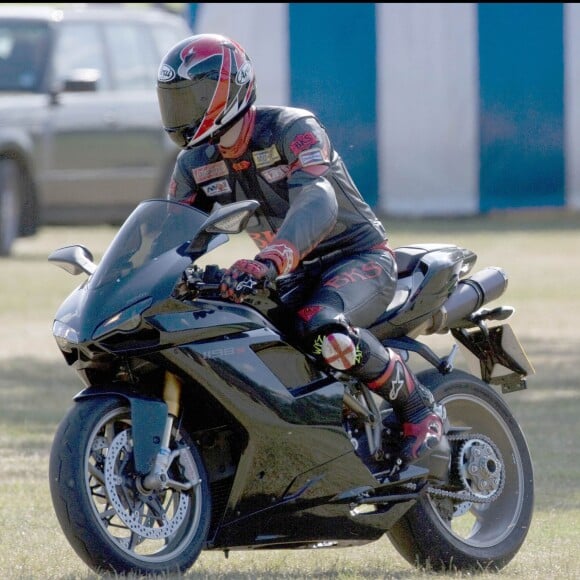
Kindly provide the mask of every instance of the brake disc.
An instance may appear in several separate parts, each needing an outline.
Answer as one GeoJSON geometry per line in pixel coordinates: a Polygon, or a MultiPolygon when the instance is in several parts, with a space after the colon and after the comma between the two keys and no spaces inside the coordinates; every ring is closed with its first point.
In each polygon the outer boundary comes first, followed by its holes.
{"type": "Polygon", "coordinates": [[[116,435],[109,448],[104,468],[106,490],[110,501],[117,515],[128,528],[140,536],[150,539],[159,539],[168,537],[179,528],[187,517],[190,498],[187,494],[178,492],[174,490],[166,490],[160,493],[152,491],[146,494],[139,492],[134,484],[134,479],[132,475],[125,472],[133,452],[133,448],[130,438],[131,431],[127,429],[116,435]],[[177,492],[179,496],[176,504],[174,496],[177,492]]]}

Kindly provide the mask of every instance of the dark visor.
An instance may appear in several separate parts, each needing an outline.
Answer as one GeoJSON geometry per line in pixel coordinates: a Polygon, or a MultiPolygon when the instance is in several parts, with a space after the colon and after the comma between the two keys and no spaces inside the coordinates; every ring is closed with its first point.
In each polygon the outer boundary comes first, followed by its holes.
{"type": "Polygon", "coordinates": [[[190,85],[177,88],[166,88],[158,87],[157,92],[163,126],[170,134],[172,131],[181,132],[190,127],[189,133],[191,134],[191,129],[199,125],[206,112],[207,105],[200,104],[198,96],[199,86],[194,90],[196,82],[190,85]]]}

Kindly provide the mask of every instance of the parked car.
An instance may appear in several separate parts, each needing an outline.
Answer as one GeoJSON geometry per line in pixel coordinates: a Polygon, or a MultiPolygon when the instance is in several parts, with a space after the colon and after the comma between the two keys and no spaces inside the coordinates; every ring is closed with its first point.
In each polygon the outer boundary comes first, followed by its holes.
{"type": "Polygon", "coordinates": [[[120,223],[141,199],[163,196],[178,149],[164,134],[156,97],[156,73],[163,55],[174,44],[192,33],[184,17],[163,10],[98,6],[59,8],[44,5],[17,7],[4,5],[0,10],[0,255],[9,255],[16,237],[34,234],[42,224],[77,224],[120,223]]]}

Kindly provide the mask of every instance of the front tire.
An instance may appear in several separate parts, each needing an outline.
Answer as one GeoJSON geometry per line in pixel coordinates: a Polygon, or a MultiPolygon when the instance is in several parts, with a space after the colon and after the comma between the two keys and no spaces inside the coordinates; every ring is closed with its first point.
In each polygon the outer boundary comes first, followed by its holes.
{"type": "Polygon", "coordinates": [[[133,444],[131,430],[130,410],[124,399],[103,397],[78,400],[65,416],[56,433],[51,451],[49,470],[51,495],[55,511],[65,536],[80,558],[95,571],[119,574],[183,573],[194,563],[205,543],[210,521],[210,494],[206,472],[200,454],[186,432],[181,429],[173,429],[170,446],[175,455],[167,475],[176,483],[163,490],[147,491],[133,468],[133,444]]]}
{"type": "Polygon", "coordinates": [[[457,370],[444,376],[430,371],[421,375],[421,381],[431,389],[438,403],[445,405],[451,427],[469,427],[466,443],[454,446],[452,475],[471,492],[479,496],[481,503],[447,498],[443,495],[426,494],[387,534],[396,549],[407,561],[416,566],[441,571],[461,570],[466,571],[498,570],[506,566],[518,552],[528,533],[533,512],[534,494],[533,466],[525,437],[502,397],[488,385],[472,375],[457,370]],[[485,457],[491,468],[486,478],[477,478],[478,463],[470,456],[474,452],[485,457]],[[493,476],[501,473],[501,480],[493,476]]]}
{"type": "Polygon", "coordinates": [[[6,157],[0,157],[0,256],[10,256],[12,247],[20,232],[21,208],[21,183],[18,163],[13,159],[6,157]]]}

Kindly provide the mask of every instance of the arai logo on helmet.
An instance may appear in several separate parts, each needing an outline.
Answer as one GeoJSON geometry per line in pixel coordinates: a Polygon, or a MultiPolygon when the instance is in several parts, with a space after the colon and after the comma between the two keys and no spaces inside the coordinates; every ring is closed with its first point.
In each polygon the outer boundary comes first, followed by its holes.
{"type": "Polygon", "coordinates": [[[163,64],[159,69],[158,74],[158,80],[162,82],[168,82],[174,79],[176,75],[175,71],[172,67],[167,64],[163,64]]]}
{"type": "Polygon", "coordinates": [[[252,74],[252,68],[250,62],[245,62],[242,66],[237,73],[235,81],[240,86],[247,84],[251,80],[252,74]]]}

